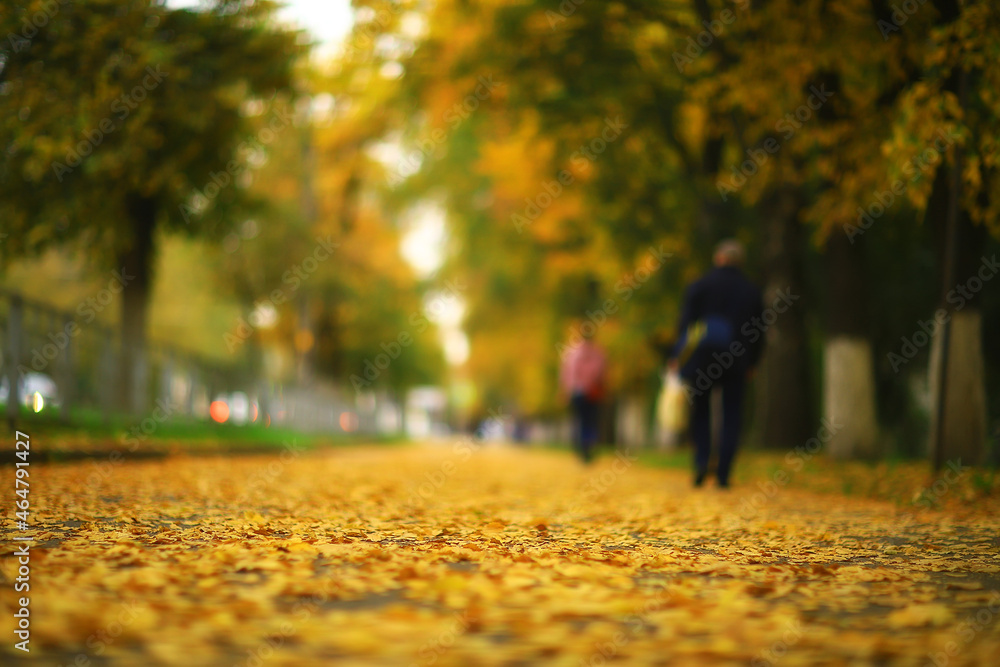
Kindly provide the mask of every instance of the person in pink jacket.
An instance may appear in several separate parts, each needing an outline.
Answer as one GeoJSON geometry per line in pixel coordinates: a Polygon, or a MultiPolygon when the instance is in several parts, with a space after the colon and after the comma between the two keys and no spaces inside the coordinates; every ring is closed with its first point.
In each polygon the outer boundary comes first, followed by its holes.
{"type": "Polygon", "coordinates": [[[560,379],[561,389],[569,399],[573,417],[573,445],[581,460],[588,464],[592,459],[598,436],[600,402],[603,398],[605,377],[607,362],[603,349],[593,341],[592,334],[565,349],[562,356],[560,379]]]}

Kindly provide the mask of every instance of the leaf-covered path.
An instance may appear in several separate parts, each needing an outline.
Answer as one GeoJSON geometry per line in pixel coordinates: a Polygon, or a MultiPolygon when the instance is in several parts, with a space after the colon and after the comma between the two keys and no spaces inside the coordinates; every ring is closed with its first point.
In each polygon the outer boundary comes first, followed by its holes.
{"type": "MultiPolygon", "coordinates": [[[[433,665],[506,664],[1000,665],[1000,516],[986,511],[941,512],[750,483],[729,491],[693,490],[682,472],[643,468],[619,454],[585,469],[561,453],[450,444],[424,447],[358,448],[231,458],[172,458],[159,462],[55,465],[32,468],[31,663],[69,665],[433,665]]],[[[4,515],[3,568],[2,662],[22,661],[13,647],[14,520],[4,515]]],[[[13,470],[0,469],[3,488],[13,488],[13,470]]]]}

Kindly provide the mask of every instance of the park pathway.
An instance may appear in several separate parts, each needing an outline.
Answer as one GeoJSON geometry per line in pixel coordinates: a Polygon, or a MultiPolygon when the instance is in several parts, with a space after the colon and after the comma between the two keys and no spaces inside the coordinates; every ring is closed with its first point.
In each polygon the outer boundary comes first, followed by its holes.
{"type": "MultiPolygon", "coordinates": [[[[682,471],[645,468],[620,455],[607,455],[586,469],[564,453],[455,443],[414,447],[346,448],[239,457],[177,457],[142,463],[90,462],[32,467],[31,660],[23,664],[88,665],[531,665],[661,664],[666,665],[1000,665],[1000,517],[984,512],[949,513],[752,483],[724,491],[691,489],[682,471]]],[[[21,664],[23,655],[14,650],[15,521],[4,511],[0,663],[21,664]]],[[[2,468],[0,484],[13,489],[13,469],[2,468]]]]}

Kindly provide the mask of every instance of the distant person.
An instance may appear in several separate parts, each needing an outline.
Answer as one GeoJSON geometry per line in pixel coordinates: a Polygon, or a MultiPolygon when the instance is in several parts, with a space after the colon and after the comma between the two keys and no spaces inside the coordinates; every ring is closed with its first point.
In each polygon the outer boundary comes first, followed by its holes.
{"type": "Polygon", "coordinates": [[[749,375],[759,360],[763,346],[762,335],[749,329],[749,323],[763,311],[761,290],[746,278],[741,268],[745,258],[745,250],[741,243],[730,239],[717,244],[713,258],[714,268],[687,288],[684,295],[678,331],[678,342],[671,365],[679,369],[686,386],[685,391],[691,401],[690,434],[695,448],[694,485],[700,488],[708,475],[711,450],[711,392],[716,387],[721,388],[722,422],[716,474],[719,487],[728,489],[732,464],[738,447],[742,421],[742,408],[745,385],[749,375]]]}
{"type": "Polygon", "coordinates": [[[606,367],[606,356],[602,348],[592,340],[593,332],[583,325],[580,341],[569,346],[563,353],[560,377],[561,389],[569,398],[573,419],[573,446],[583,462],[588,463],[592,460],[598,436],[600,402],[603,398],[606,367]]]}

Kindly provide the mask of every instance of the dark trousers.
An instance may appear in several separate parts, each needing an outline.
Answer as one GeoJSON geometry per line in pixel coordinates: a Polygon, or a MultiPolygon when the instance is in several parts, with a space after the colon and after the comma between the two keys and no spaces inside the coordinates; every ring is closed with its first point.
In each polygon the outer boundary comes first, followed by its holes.
{"type": "MultiPolygon", "coordinates": [[[[731,467],[738,445],[742,422],[742,409],[745,381],[743,373],[736,373],[730,377],[723,379],[715,385],[721,388],[722,396],[722,424],[718,456],[717,480],[720,485],[728,485],[731,467]]],[[[690,422],[691,435],[695,448],[695,471],[700,475],[707,473],[711,451],[711,388],[694,397],[691,409],[690,422]]]]}
{"type": "Polygon", "coordinates": [[[582,393],[574,393],[571,399],[571,405],[573,416],[573,445],[577,453],[583,461],[588,462],[593,458],[593,450],[598,438],[598,428],[599,404],[589,399],[582,393]]]}

